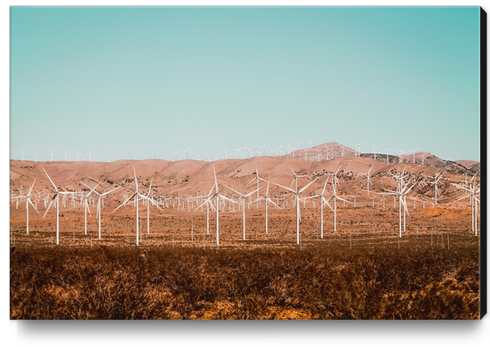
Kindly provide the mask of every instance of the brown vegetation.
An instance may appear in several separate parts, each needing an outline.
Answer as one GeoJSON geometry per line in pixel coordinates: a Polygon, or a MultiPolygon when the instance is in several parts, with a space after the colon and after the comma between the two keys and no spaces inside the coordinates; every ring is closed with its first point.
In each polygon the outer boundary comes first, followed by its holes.
{"type": "Polygon", "coordinates": [[[156,247],[148,250],[145,259],[141,257],[141,249],[102,246],[78,249],[63,247],[28,249],[17,249],[11,256],[11,273],[10,319],[479,319],[479,285],[478,246],[455,242],[449,250],[439,243],[431,248],[427,236],[425,240],[413,239],[398,249],[395,243],[378,244],[374,248],[355,244],[351,251],[348,241],[343,243],[321,242],[302,249],[257,249],[253,250],[156,247]]]}

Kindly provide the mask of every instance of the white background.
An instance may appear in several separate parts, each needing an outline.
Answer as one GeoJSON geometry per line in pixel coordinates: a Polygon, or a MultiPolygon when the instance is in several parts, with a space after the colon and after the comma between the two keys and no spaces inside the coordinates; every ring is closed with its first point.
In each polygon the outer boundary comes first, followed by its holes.
{"type": "MultiPolygon", "coordinates": [[[[422,345],[443,346],[486,346],[490,340],[490,319],[488,315],[481,321],[308,321],[304,322],[278,321],[227,322],[169,321],[108,322],[102,321],[66,321],[62,322],[42,321],[21,322],[9,321],[9,253],[7,249],[9,233],[9,205],[6,199],[8,195],[9,163],[9,7],[4,3],[0,9],[1,66],[1,130],[2,180],[2,223],[5,227],[2,237],[1,290],[1,344],[12,346],[67,346],[114,345],[121,346],[178,344],[180,346],[194,345],[199,346],[220,345],[245,346],[262,345],[301,346],[306,344],[348,346],[354,345],[365,346],[396,345],[397,347],[422,345]]],[[[185,2],[171,1],[146,1],[139,3],[132,3],[125,1],[105,1],[101,3],[94,1],[75,2],[71,1],[31,1],[27,2],[11,1],[8,5],[216,5],[265,5],[260,1],[189,1],[185,2]]],[[[351,1],[347,4],[339,1],[308,1],[304,3],[288,1],[266,1],[266,5],[391,5],[482,6],[485,10],[490,11],[489,0],[478,3],[472,2],[463,3],[454,1],[412,1],[408,2],[394,1],[351,1]]]]}

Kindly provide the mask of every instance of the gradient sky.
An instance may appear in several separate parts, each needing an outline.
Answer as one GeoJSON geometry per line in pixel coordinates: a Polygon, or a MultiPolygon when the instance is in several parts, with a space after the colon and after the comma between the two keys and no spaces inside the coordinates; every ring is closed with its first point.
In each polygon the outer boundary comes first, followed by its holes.
{"type": "Polygon", "coordinates": [[[391,153],[427,150],[444,159],[480,160],[479,7],[281,7],[277,8],[171,7],[11,7],[11,95],[10,122],[11,158],[33,159],[37,149],[41,160],[47,160],[52,149],[56,160],[64,159],[63,151],[98,154],[99,160],[153,157],[154,148],[162,159],[174,158],[177,149],[182,160],[188,147],[191,157],[224,156],[224,146],[230,150],[264,144],[277,153],[281,144],[284,150],[300,141],[300,148],[332,141],[354,148],[361,141],[361,152],[372,152],[374,144],[383,154],[389,147],[391,153]]]}

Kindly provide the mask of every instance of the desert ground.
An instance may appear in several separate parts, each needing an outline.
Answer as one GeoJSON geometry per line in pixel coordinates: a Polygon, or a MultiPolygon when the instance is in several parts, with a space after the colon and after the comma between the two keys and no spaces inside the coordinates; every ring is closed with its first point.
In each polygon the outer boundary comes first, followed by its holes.
{"type": "Polygon", "coordinates": [[[113,162],[53,162],[11,161],[10,243],[11,247],[11,319],[331,319],[478,319],[480,234],[472,229],[470,199],[455,200],[467,194],[454,184],[464,185],[478,172],[475,162],[469,170],[455,162],[448,163],[426,152],[424,162],[390,156],[356,155],[346,149],[347,156],[316,161],[312,153],[283,156],[220,160],[213,163],[193,160],[171,162],[157,159],[140,161],[120,160],[113,162]],[[242,221],[242,205],[225,200],[219,210],[219,244],[216,233],[216,210],[209,208],[209,229],[204,195],[216,192],[215,181],[220,194],[241,203],[241,198],[229,186],[245,195],[257,188],[256,176],[261,177],[259,194],[262,198],[267,191],[273,203],[267,203],[267,233],[265,200],[256,201],[257,192],[246,198],[246,230],[244,239],[242,221]],[[337,196],[348,201],[336,200],[336,228],[332,208],[323,206],[323,236],[319,197],[300,201],[300,243],[297,242],[295,195],[278,185],[295,189],[292,169],[298,176],[298,189],[312,183],[299,197],[313,197],[323,193],[327,200],[333,195],[332,176],[337,171],[337,196]],[[399,237],[399,202],[393,196],[377,194],[397,189],[397,182],[392,175],[407,174],[404,182],[414,186],[406,198],[405,227],[399,237]],[[91,192],[81,182],[103,193],[118,187],[101,201],[100,240],[96,197],[93,193],[88,200],[87,234],[82,200],[76,197],[91,192]],[[135,191],[134,172],[137,176],[139,193],[151,196],[156,204],[139,202],[139,232],[137,246],[135,202],[131,200],[115,211],[135,191]],[[73,192],[59,203],[59,245],[56,244],[56,207],[45,212],[56,191],[43,170],[47,172],[59,191],[73,192]],[[39,211],[29,208],[29,235],[26,229],[26,199],[14,198],[27,193],[36,178],[30,198],[39,211]],[[434,200],[435,187],[426,181],[442,172],[438,186],[437,205],[434,200]],[[369,196],[367,192],[367,173],[372,166],[369,196]]]}

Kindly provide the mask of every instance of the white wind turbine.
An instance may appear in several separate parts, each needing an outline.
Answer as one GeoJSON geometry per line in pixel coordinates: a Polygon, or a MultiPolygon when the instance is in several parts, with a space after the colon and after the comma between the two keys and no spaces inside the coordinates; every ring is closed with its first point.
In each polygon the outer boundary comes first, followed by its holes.
{"type": "MultiPolygon", "coordinates": [[[[266,232],[267,235],[268,233],[268,202],[272,203],[274,205],[280,209],[282,209],[270,199],[269,192],[270,178],[268,182],[267,180],[267,186],[266,195],[263,197],[259,198],[259,200],[265,199],[266,220],[265,226],[266,232]]],[[[265,183],[265,180],[264,179],[260,179],[263,180],[265,183]]]]}
{"type": "Polygon", "coordinates": [[[153,153],[154,159],[157,159],[157,156],[158,154],[155,148],[153,153]]]}
{"type": "Polygon", "coordinates": [[[403,153],[403,151],[399,149],[398,148],[399,163],[402,163],[403,161],[402,157],[403,153]]]}
{"type": "Polygon", "coordinates": [[[259,181],[262,179],[259,177],[258,168],[256,164],[256,169],[255,174],[256,172],[256,177],[253,178],[246,186],[247,186],[253,182],[254,181],[256,181],[257,189],[255,190],[257,193],[257,206],[258,208],[259,194],[259,181]]]}
{"type": "Polygon", "coordinates": [[[389,155],[388,157],[390,149],[388,149],[384,151],[386,151],[387,164],[388,162],[389,164],[389,155]]]}
{"type": "Polygon", "coordinates": [[[89,161],[91,161],[91,156],[93,151],[91,151],[85,154],[89,156],[89,161]]]}
{"type": "Polygon", "coordinates": [[[190,147],[187,147],[189,148],[185,151],[187,154],[187,158],[189,161],[190,157],[190,147]]]}
{"type": "Polygon", "coordinates": [[[39,156],[37,150],[35,150],[35,162],[37,162],[39,158],[39,156]]]}
{"type": "Polygon", "coordinates": [[[403,187],[403,178],[401,175],[397,177],[398,183],[398,187],[397,191],[395,191],[384,189],[390,193],[377,193],[381,194],[398,196],[399,202],[399,237],[402,237],[402,221],[401,223],[402,214],[401,209],[403,204],[404,211],[403,213],[404,219],[403,223],[405,227],[405,213],[409,214],[406,202],[406,196],[410,191],[417,183],[416,181],[411,187],[407,189],[410,182],[410,179],[403,187]]]}
{"type": "Polygon", "coordinates": [[[333,209],[325,198],[324,195],[327,183],[328,183],[328,175],[324,186],[321,194],[315,196],[307,197],[310,198],[320,198],[321,219],[321,237],[323,240],[324,221],[323,215],[324,217],[323,206],[326,204],[333,212],[333,209]]]}
{"type": "Polygon", "coordinates": [[[225,146],[224,148],[224,152],[225,154],[224,158],[226,161],[227,158],[228,150],[225,146]]]}
{"type": "MultiPolygon", "coordinates": [[[[152,185],[153,177],[152,177],[149,188],[148,194],[146,195],[147,199],[147,234],[149,235],[150,226],[149,222],[150,208],[150,202],[153,202],[153,200],[150,195],[151,193],[151,189],[152,185]]],[[[154,202],[153,204],[159,209],[163,212],[163,210],[159,207],[157,203],[154,202]]]]}
{"type": "Polygon", "coordinates": [[[144,199],[145,199],[152,203],[156,206],[158,207],[154,200],[144,195],[139,193],[137,181],[137,178],[134,165],[133,166],[135,182],[135,193],[132,195],[126,200],[118,207],[113,211],[115,211],[125,204],[130,200],[134,198],[134,202],[136,210],[136,245],[139,245],[139,206],[138,201],[144,199]]]}
{"type": "Polygon", "coordinates": [[[214,198],[216,198],[216,239],[217,245],[219,248],[219,198],[226,200],[227,200],[233,203],[237,203],[237,202],[222,195],[218,193],[218,186],[215,169],[213,168],[214,172],[215,184],[214,186],[216,191],[213,195],[209,196],[196,210],[208,202],[209,202],[214,198]]]}
{"type": "Polygon", "coordinates": [[[435,177],[427,176],[426,177],[434,179],[434,181],[425,181],[430,184],[434,184],[435,188],[435,204],[437,204],[438,189],[437,185],[439,181],[443,174],[443,173],[441,170],[435,177]]]}
{"type": "Polygon", "coordinates": [[[291,189],[278,184],[273,182],[275,184],[294,193],[295,194],[296,206],[296,212],[297,218],[296,222],[297,226],[297,244],[299,245],[300,241],[299,228],[300,218],[301,220],[300,213],[299,194],[301,193],[309,186],[314,182],[315,182],[318,177],[316,178],[307,185],[299,190],[298,191],[298,186],[297,179],[301,177],[306,177],[297,175],[291,167],[290,168],[293,173],[294,177],[294,181],[292,181],[296,183],[296,189],[294,190],[291,189]]]}
{"type": "Polygon", "coordinates": [[[240,158],[240,154],[241,148],[235,150],[236,152],[237,159],[238,158],[240,158]]]}
{"type": "Polygon", "coordinates": [[[49,210],[50,207],[53,201],[56,199],[56,240],[58,246],[59,244],[59,208],[60,204],[59,201],[59,197],[60,195],[73,194],[70,192],[58,191],[57,187],[56,186],[51,179],[44,168],[43,169],[48,178],[52,184],[56,192],[51,200],[45,213],[43,217],[44,218],[49,210]]]}
{"type": "Polygon", "coordinates": [[[64,160],[67,161],[67,158],[68,152],[66,149],[65,151],[60,154],[64,154],[65,158],[64,160]]]}
{"type": "MultiPolygon", "coordinates": [[[[104,193],[100,193],[95,190],[95,188],[92,188],[82,182],[83,186],[84,185],[91,190],[91,192],[95,193],[98,196],[97,209],[98,226],[99,230],[99,241],[101,238],[101,198],[109,194],[119,188],[120,187],[117,187],[109,191],[104,193]]],[[[96,187],[100,184],[98,182],[96,187]]]]}
{"type": "Polygon", "coordinates": [[[462,189],[468,192],[468,195],[462,197],[456,200],[456,202],[469,197],[472,210],[471,212],[472,218],[472,231],[475,231],[475,236],[477,236],[478,224],[478,202],[481,201],[477,198],[477,194],[480,193],[480,189],[476,190],[476,182],[473,182],[476,176],[476,172],[475,174],[469,183],[469,189],[465,187],[462,187],[453,183],[454,186],[459,189],[462,189]]]}
{"type": "Polygon", "coordinates": [[[412,150],[411,152],[413,156],[413,163],[415,163],[415,155],[416,149],[412,150]]]}
{"type": "Polygon", "coordinates": [[[245,195],[230,187],[226,185],[224,185],[228,188],[239,195],[242,199],[242,215],[243,223],[242,221],[243,227],[243,240],[247,239],[246,238],[245,218],[245,198],[249,197],[250,196],[254,193],[255,193],[255,190],[245,195]]]}
{"type": "Polygon", "coordinates": [[[341,200],[348,203],[352,203],[349,201],[339,197],[337,194],[336,186],[339,185],[337,177],[337,173],[338,173],[342,165],[342,163],[337,170],[333,175],[332,183],[333,191],[333,196],[328,199],[327,201],[328,201],[333,198],[334,200],[334,232],[336,232],[336,220],[337,222],[336,213],[336,199],[341,200]]]}
{"type": "Polygon", "coordinates": [[[357,153],[356,154],[358,155],[355,155],[359,157],[360,155],[360,147],[361,141],[357,146],[357,153]]]}
{"type": "Polygon", "coordinates": [[[362,173],[362,175],[367,175],[367,194],[369,197],[369,190],[370,182],[372,186],[372,182],[370,178],[370,172],[372,168],[374,165],[373,163],[369,169],[367,173],[362,173]]]}
{"type": "Polygon", "coordinates": [[[53,158],[55,155],[51,149],[49,156],[51,157],[51,161],[53,161],[53,158]]]}
{"type": "Polygon", "coordinates": [[[79,153],[77,149],[76,152],[77,161],[79,161],[79,158],[81,154],[80,151],[79,153]]]}
{"type": "Polygon", "coordinates": [[[20,154],[21,154],[21,161],[25,160],[24,159],[24,156],[25,154],[23,150],[23,148],[20,154]]]}
{"type": "Polygon", "coordinates": [[[179,150],[175,151],[177,152],[174,152],[176,160],[177,162],[178,160],[178,154],[179,150]]]}
{"type": "MultiPolygon", "coordinates": [[[[85,218],[85,229],[84,231],[86,236],[87,234],[87,209],[91,217],[91,215],[88,202],[88,198],[92,193],[92,191],[90,190],[87,195],[83,195],[84,214],[85,218]]],[[[97,184],[94,188],[94,189],[99,185],[97,182],[97,184]]],[[[82,183],[83,185],[83,182],[82,183]]]]}
{"type": "Polygon", "coordinates": [[[373,144],[373,148],[374,158],[376,161],[376,150],[379,148],[376,148],[373,144]]]}
{"type": "Polygon", "coordinates": [[[39,212],[32,202],[30,198],[33,187],[36,181],[36,178],[28,192],[25,196],[19,196],[15,197],[18,199],[22,198],[26,198],[26,208],[27,222],[26,226],[27,236],[29,233],[29,202],[36,211],[39,215],[39,212]]]}

